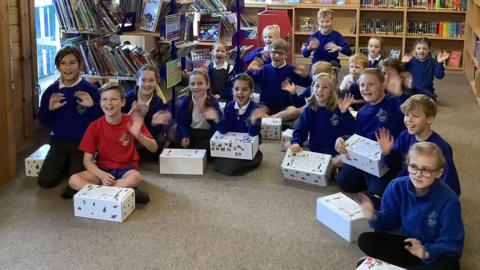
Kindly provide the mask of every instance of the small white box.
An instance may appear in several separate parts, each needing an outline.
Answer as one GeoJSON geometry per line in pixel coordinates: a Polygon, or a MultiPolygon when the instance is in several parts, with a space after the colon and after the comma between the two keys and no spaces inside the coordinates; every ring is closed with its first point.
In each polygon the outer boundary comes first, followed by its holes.
{"type": "Polygon", "coordinates": [[[226,102],[224,102],[220,101],[219,103],[218,101],[220,109],[222,112],[223,114],[226,104],[226,102]]]}
{"type": "Polygon", "coordinates": [[[251,99],[252,97],[252,99],[255,103],[259,103],[260,101],[260,94],[258,93],[253,93],[251,99]]]}
{"type": "Polygon", "coordinates": [[[303,151],[293,154],[290,148],[288,149],[281,166],[284,178],[304,182],[311,184],[323,186],[327,186],[328,184],[332,169],[331,160],[331,155],[318,153],[307,151],[303,151]]]}
{"type": "Polygon", "coordinates": [[[281,139],[281,150],[284,151],[285,151],[285,144],[290,142],[293,135],[294,129],[286,129],[286,130],[282,132],[281,139]]]}
{"type": "Polygon", "coordinates": [[[316,214],[319,221],[334,231],[349,242],[356,241],[361,233],[366,232],[373,231],[370,227],[359,205],[354,201],[342,193],[338,193],[322,197],[317,199],[317,210],[316,214]]]}
{"type": "Polygon", "coordinates": [[[389,169],[384,163],[381,159],[381,150],[379,146],[378,142],[369,139],[358,135],[354,134],[345,142],[346,148],[348,152],[347,155],[341,155],[341,160],[345,163],[355,167],[363,171],[379,177],[383,176],[389,169]]]}
{"type": "Polygon", "coordinates": [[[405,270],[407,269],[403,268],[387,263],[377,259],[371,257],[367,257],[360,266],[355,269],[358,270],[405,270]]]}
{"type": "Polygon", "coordinates": [[[232,158],[236,159],[253,160],[258,150],[259,141],[257,136],[251,137],[248,133],[244,133],[228,132],[223,134],[218,131],[217,130],[210,140],[210,150],[211,156],[216,157],[232,158]]]}
{"type": "Polygon", "coordinates": [[[174,174],[197,175],[203,175],[205,170],[206,164],[206,150],[202,149],[173,149],[165,148],[160,155],[159,161],[160,165],[160,174],[174,174]]]}
{"type": "Polygon", "coordinates": [[[135,191],[131,188],[122,188],[89,184],[81,189],[81,190],[74,195],[74,215],[80,217],[96,219],[109,221],[122,222],[135,210],[135,191]]]}
{"type": "Polygon", "coordinates": [[[25,162],[26,176],[33,177],[37,177],[39,172],[42,167],[44,161],[50,148],[50,144],[44,144],[38,149],[33,153],[25,159],[25,162]]]}
{"type": "Polygon", "coordinates": [[[262,118],[261,129],[261,134],[263,139],[267,139],[278,140],[281,138],[281,133],[282,133],[281,129],[282,125],[282,120],[279,118],[262,118]]]}

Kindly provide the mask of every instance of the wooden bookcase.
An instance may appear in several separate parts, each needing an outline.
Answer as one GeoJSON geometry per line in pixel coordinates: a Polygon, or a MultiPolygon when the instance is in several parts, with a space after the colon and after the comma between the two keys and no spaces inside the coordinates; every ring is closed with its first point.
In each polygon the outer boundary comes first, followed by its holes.
{"type": "Polygon", "coordinates": [[[478,105],[480,106],[480,71],[479,67],[480,51],[480,0],[468,0],[467,5],[466,23],[465,28],[465,32],[464,61],[464,70],[467,78],[471,86],[478,105]]]}
{"type": "MultiPolygon", "coordinates": [[[[246,3],[246,13],[248,17],[255,19],[256,14],[260,11],[274,9],[288,9],[291,13],[291,21],[294,29],[292,52],[294,56],[294,62],[298,64],[311,64],[310,58],[304,58],[301,52],[302,45],[313,32],[305,32],[301,31],[300,22],[302,17],[310,17],[316,30],[317,19],[316,14],[320,8],[327,7],[334,10],[334,29],[340,32],[355,49],[354,52],[358,52],[360,48],[366,48],[369,37],[374,35],[381,36],[384,40],[384,53],[386,57],[391,49],[396,49],[400,50],[400,55],[412,51],[414,41],[421,36],[412,35],[408,33],[408,20],[435,21],[458,21],[465,22],[467,12],[463,11],[447,9],[438,10],[416,9],[409,9],[407,0],[403,0],[403,6],[399,8],[372,8],[360,7],[360,0],[347,0],[344,5],[327,5],[319,3],[315,0],[313,4],[288,4],[246,3]],[[400,34],[384,34],[362,33],[360,27],[360,20],[369,18],[388,19],[397,19],[403,22],[400,34]]],[[[464,37],[442,37],[424,36],[431,39],[433,48],[443,49],[449,51],[454,50],[463,51],[464,45],[464,37]]],[[[462,60],[459,68],[451,68],[446,66],[446,70],[462,71],[467,61],[462,60]]],[[[480,11],[476,11],[476,22],[478,35],[480,33],[480,11]]],[[[475,3],[478,10],[480,1],[468,0],[469,7],[475,3]]],[[[342,56],[340,58],[344,64],[348,57],[342,56]]],[[[258,29],[258,33],[261,33],[262,29],[258,29]]],[[[461,58],[465,58],[464,54],[461,58]]]]}

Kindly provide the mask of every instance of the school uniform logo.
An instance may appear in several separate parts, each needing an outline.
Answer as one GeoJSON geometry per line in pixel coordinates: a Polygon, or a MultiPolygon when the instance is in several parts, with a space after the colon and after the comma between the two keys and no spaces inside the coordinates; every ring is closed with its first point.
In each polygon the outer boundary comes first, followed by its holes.
{"type": "Polygon", "coordinates": [[[332,115],[330,119],[331,124],[334,126],[338,126],[340,119],[340,117],[336,114],[335,113],[333,114],[332,115]]]}
{"type": "Polygon", "coordinates": [[[87,111],[87,107],[84,106],[80,104],[78,104],[76,105],[76,109],[78,113],[79,114],[83,114],[87,111]]]}
{"type": "Polygon", "coordinates": [[[120,135],[119,140],[121,142],[122,146],[128,146],[130,143],[130,137],[128,133],[126,132],[125,132],[120,135]]]}
{"type": "Polygon", "coordinates": [[[439,217],[438,213],[434,210],[432,210],[427,216],[426,220],[426,224],[430,227],[433,227],[437,225],[439,217]]]}
{"type": "Polygon", "coordinates": [[[384,110],[380,108],[377,113],[376,116],[382,124],[383,123],[384,123],[388,121],[388,113],[384,110]]]}

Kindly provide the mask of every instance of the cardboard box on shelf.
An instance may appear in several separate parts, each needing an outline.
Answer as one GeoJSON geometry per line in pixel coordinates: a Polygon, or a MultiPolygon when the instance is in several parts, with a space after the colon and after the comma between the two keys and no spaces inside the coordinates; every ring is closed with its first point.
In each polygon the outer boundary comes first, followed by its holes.
{"type": "Polygon", "coordinates": [[[159,161],[160,165],[160,174],[175,174],[198,175],[203,175],[205,170],[206,164],[206,150],[202,149],[177,149],[165,148],[160,155],[159,161]]]}
{"type": "Polygon", "coordinates": [[[123,188],[107,186],[104,186],[89,184],[74,195],[74,215],[80,217],[96,219],[109,221],[122,222],[135,210],[135,194],[133,188],[123,188]]]}
{"type": "Polygon", "coordinates": [[[383,176],[389,169],[383,162],[381,159],[381,151],[378,142],[369,139],[358,135],[354,134],[345,142],[346,146],[348,152],[347,155],[341,155],[341,160],[345,163],[355,167],[363,171],[379,177],[383,176]]]}

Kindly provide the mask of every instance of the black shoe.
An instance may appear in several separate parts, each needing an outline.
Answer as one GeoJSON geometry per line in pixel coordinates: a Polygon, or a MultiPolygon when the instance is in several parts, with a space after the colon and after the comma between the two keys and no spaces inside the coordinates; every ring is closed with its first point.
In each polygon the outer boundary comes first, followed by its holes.
{"type": "Polygon", "coordinates": [[[135,202],[141,204],[147,204],[150,200],[149,194],[146,192],[137,188],[135,188],[135,202]]]}
{"type": "Polygon", "coordinates": [[[59,195],[64,199],[72,199],[72,198],[77,192],[78,191],[71,188],[71,187],[67,185],[63,190],[61,194],[59,195]]]}

